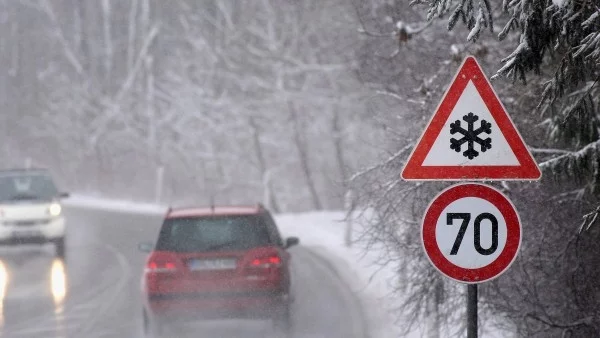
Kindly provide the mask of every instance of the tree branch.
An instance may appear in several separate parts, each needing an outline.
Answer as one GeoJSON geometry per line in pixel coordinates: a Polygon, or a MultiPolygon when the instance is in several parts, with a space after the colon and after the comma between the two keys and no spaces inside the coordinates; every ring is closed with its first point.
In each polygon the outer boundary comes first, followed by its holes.
{"type": "Polygon", "coordinates": [[[83,75],[83,67],[80,61],[79,61],[69,43],[65,37],[55,14],[52,6],[48,0],[41,1],[41,6],[43,10],[47,15],[55,28],[55,32],[60,42],[63,47],[63,51],[67,59],[78,75],[83,75]]]}
{"type": "Polygon", "coordinates": [[[367,168],[354,174],[349,180],[351,182],[356,180],[376,170],[387,166],[394,162],[402,156],[412,148],[414,144],[409,143],[384,161],[380,163],[373,166],[367,168]]]}

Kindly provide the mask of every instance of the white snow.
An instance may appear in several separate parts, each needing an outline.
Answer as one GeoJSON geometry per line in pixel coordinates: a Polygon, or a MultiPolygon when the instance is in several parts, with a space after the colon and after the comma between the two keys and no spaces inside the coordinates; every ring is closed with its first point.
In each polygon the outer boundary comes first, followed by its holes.
{"type": "MultiPolygon", "coordinates": [[[[382,268],[374,263],[380,255],[380,249],[374,247],[366,253],[361,247],[356,245],[349,248],[344,245],[345,224],[344,220],[344,213],[339,211],[321,211],[301,213],[276,215],[275,218],[284,237],[295,236],[300,237],[301,245],[317,253],[329,261],[337,269],[337,273],[357,295],[361,302],[367,319],[372,338],[393,338],[400,337],[401,328],[390,311],[400,303],[401,299],[392,293],[395,274],[391,265],[382,268]]],[[[138,203],[122,200],[112,200],[81,195],[73,195],[63,204],[78,207],[126,212],[159,214],[167,211],[165,206],[148,203],[138,203]]],[[[489,331],[480,336],[484,338],[492,338],[509,337],[508,333],[493,332],[489,331]]],[[[425,333],[415,329],[407,338],[425,337],[425,333]]],[[[359,229],[359,225],[354,225],[355,229],[359,229]]]]}
{"type": "MultiPolygon", "coordinates": [[[[365,314],[369,322],[368,325],[373,338],[387,338],[398,337],[400,329],[394,326],[394,319],[389,310],[393,307],[396,302],[391,292],[394,275],[390,268],[380,270],[379,266],[373,264],[377,257],[378,253],[373,251],[366,253],[358,247],[347,248],[344,244],[345,225],[343,212],[329,211],[285,214],[275,216],[277,222],[283,236],[299,236],[302,245],[311,249],[330,261],[338,269],[337,273],[342,276],[350,288],[357,294],[363,305],[365,314]]],[[[414,333],[408,337],[412,338],[421,337],[419,333],[414,333]]]]}
{"type": "Polygon", "coordinates": [[[88,208],[137,213],[145,213],[160,214],[166,212],[167,208],[166,206],[150,203],[133,202],[125,200],[110,199],[94,196],[76,194],[72,194],[69,198],[64,199],[62,203],[66,206],[71,206],[83,208],[88,208]]]}

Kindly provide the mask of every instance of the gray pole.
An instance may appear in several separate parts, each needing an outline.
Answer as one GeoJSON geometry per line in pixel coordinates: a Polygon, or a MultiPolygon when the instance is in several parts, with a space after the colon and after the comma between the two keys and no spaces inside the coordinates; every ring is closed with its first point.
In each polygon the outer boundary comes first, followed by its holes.
{"type": "Polygon", "coordinates": [[[478,304],[478,284],[469,284],[467,287],[467,338],[478,338],[478,304]]]}

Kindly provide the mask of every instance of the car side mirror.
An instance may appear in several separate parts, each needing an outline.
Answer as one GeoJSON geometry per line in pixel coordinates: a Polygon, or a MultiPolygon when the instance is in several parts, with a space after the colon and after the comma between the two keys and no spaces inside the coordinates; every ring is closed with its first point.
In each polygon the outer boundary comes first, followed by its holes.
{"type": "Polygon", "coordinates": [[[286,249],[299,244],[300,242],[299,238],[295,237],[290,237],[286,239],[285,247],[286,249]]]}
{"type": "Polygon", "coordinates": [[[59,194],[59,197],[62,198],[68,198],[70,197],[70,193],[66,192],[63,192],[59,194]]]}
{"type": "Polygon", "coordinates": [[[148,242],[138,243],[138,250],[142,252],[148,253],[152,252],[153,248],[154,247],[152,243],[148,242]]]}

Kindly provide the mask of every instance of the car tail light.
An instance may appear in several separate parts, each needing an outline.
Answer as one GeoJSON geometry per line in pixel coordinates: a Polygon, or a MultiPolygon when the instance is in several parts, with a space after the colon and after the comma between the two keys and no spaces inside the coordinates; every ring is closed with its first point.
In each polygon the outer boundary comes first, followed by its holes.
{"type": "Polygon", "coordinates": [[[172,272],[176,270],[177,266],[175,257],[167,254],[154,253],[149,256],[145,269],[146,272],[152,272],[156,273],[167,272],[172,272]]]}
{"type": "Polygon", "coordinates": [[[146,271],[151,272],[168,272],[176,270],[175,263],[170,262],[162,263],[153,262],[149,262],[146,267],[146,271]]]}
{"type": "Polygon", "coordinates": [[[261,257],[252,259],[250,262],[250,266],[253,268],[267,268],[280,267],[282,263],[282,262],[281,258],[277,255],[270,255],[272,256],[261,257]]]}

